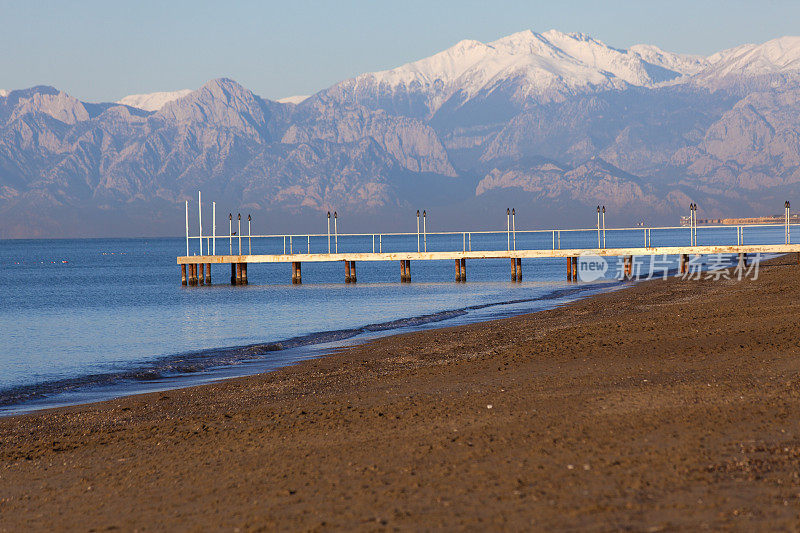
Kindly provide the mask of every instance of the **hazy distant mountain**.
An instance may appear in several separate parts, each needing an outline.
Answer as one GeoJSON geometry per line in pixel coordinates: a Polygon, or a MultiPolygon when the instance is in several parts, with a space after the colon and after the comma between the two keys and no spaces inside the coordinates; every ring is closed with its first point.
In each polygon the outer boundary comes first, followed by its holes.
{"type": "Polygon", "coordinates": [[[277,101],[281,103],[285,103],[298,104],[309,98],[310,95],[294,95],[296,96],[291,96],[278,99],[277,101]]]}
{"type": "Polygon", "coordinates": [[[156,111],[160,109],[167,103],[186,96],[193,91],[189,89],[168,92],[158,92],[146,94],[140,94],[130,95],[120,99],[117,103],[137,108],[148,111],[156,111]]]}
{"type": "Polygon", "coordinates": [[[620,224],[636,221],[674,222],[692,200],[708,215],[773,213],[800,191],[800,37],[784,37],[759,45],[745,45],[704,57],[671,53],[647,44],[618,50],[586,35],[553,31],[538,34],[527,30],[489,43],[465,40],[436,55],[389,70],[361,75],[311,95],[267,101],[229,79],[212,80],[198,90],[128,96],[116,103],[86,103],[48,86],[0,93],[0,236],[33,235],[170,234],[182,232],[182,203],[202,188],[205,198],[218,201],[220,212],[249,211],[274,231],[318,231],[326,210],[338,210],[347,225],[369,220],[388,230],[406,228],[411,212],[426,207],[438,227],[501,225],[505,206],[516,206],[522,225],[591,223],[592,207],[603,203],[620,224]]]}

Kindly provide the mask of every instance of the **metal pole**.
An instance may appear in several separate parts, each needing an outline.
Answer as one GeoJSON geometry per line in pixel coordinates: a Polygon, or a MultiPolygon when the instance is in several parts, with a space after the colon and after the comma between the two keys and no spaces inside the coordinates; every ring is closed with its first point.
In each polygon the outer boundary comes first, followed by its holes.
{"type": "Polygon", "coordinates": [[[469,251],[472,251],[471,242],[471,232],[469,232],[468,235],[468,239],[469,251]]]}
{"type": "Polygon", "coordinates": [[[379,253],[382,253],[382,234],[379,234],[379,253]]]}
{"type": "Polygon", "coordinates": [[[237,232],[239,249],[238,252],[240,256],[241,254],[241,215],[239,212],[238,216],[238,220],[237,224],[238,224],[237,232]]]}
{"type": "Polygon", "coordinates": [[[556,234],[555,230],[553,230],[552,241],[552,248],[554,251],[555,247],[555,238],[556,240],[555,234],[556,234]]]}
{"type": "Polygon", "coordinates": [[[598,204],[597,209],[597,232],[598,246],[598,250],[601,246],[601,242],[600,225],[600,207],[598,204]]]}
{"type": "Polygon", "coordinates": [[[186,254],[188,257],[189,253],[189,222],[188,205],[188,201],[185,201],[185,206],[186,222],[185,226],[186,230],[186,254]]]}
{"type": "Polygon", "coordinates": [[[511,209],[507,208],[507,250],[511,251],[510,250],[511,248],[510,241],[510,210],[511,209]]]}
{"type": "Polygon", "coordinates": [[[374,255],[375,251],[375,236],[373,233],[372,238],[372,252],[374,255]]]}
{"type": "Polygon", "coordinates": [[[416,213],[417,234],[417,248],[418,254],[420,251],[420,213],[418,209],[416,213]]]}
{"type": "Polygon", "coordinates": [[[308,235],[307,238],[307,253],[310,254],[310,235],[308,235]]]}
{"type": "Polygon", "coordinates": [[[423,235],[424,251],[427,252],[427,241],[426,222],[426,212],[427,211],[423,210],[423,235]]]}
{"type": "Polygon", "coordinates": [[[515,210],[516,209],[512,208],[512,224],[513,244],[513,249],[516,250],[516,240],[515,219],[515,210]]]}
{"type": "Polygon", "coordinates": [[[465,251],[466,251],[466,233],[465,231],[462,235],[462,250],[465,251]]]}
{"type": "Polygon", "coordinates": [[[200,246],[199,244],[200,254],[198,255],[203,256],[202,228],[202,208],[201,195],[201,191],[198,191],[198,205],[199,227],[199,238],[200,246]]]}
{"type": "Polygon", "coordinates": [[[785,205],[785,244],[790,244],[790,202],[786,200],[785,205]]]}
{"type": "Polygon", "coordinates": [[[338,235],[337,220],[338,216],[336,210],[334,213],[334,230],[335,248],[335,252],[338,253],[338,235]]]}
{"type": "Polygon", "coordinates": [[[557,231],[558,241],[558,249],[561,249],[561,243],[560,234],[560,230],[557,231]]]}
{"type": "Polygon", "coordinates": [[[232,213],[229,213],[229,255],[232,255],[232,213]]]}
{"type": "Polygon", "coordinates": [[[212,201],[212,233],[213,237],[212,242],[213,249],[212,250],[212,255],[216,255],[216,224],[215,211],[216,203],[212,201]]]}
{"type": "Polygon", "coordinates": [[[606,240],[605,219],[605,206],[602,206],[601,213],[602,211],[602,237],[603,237],[602,241],[602,246],[605,250],[606,246],[606,240]]]}
{"type": "Polygon", "coordinates": [[[330,254],[331,250],[330,228],[330,221],[331,215],[329,211],[327,213],[327,238],[328,250],[328,254],[330,254]]]}
{"type": "Polygon", "coordinates": [[[293,254],[293,237],[291,234],[289,237],[289,253],[292,254],[293,254]]]}
{"type": "Polygon", "coordinates": [[[251,216],[252,215],[248,214],[248,253],[252,255],[251,240],[251,216]]]}

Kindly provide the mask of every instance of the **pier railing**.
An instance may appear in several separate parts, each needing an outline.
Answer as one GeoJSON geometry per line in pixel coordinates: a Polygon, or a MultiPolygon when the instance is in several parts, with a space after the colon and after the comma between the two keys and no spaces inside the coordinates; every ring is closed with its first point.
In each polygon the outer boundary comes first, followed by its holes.
{"type": "Polygon", "coordinates": [[[792,224],[754,224],[750,225],[666,226],[643,227],[551,229],[476,231],[345,233],[249,234],[237,234],[187,235],[187,256],[196,255],[211,256],[222,255],[375,253],[396,252],[435,252],[525,250],[600,249],[626,247],[650,248],[668,246],[740,246],[746,244],[791,244],[792,224]]]}

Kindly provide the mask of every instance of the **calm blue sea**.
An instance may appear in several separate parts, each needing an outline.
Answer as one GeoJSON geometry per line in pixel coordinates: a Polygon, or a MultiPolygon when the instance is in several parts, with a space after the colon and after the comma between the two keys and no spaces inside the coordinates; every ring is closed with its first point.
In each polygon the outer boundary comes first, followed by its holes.
{"type": "MultiPolygon", "coordinates": [[[[345,285],[343,264],[303,264],[303,285],[291,285],[291,265],[249,265],[249,286],[230,287],[228,266],[213,266],[212,286],[182,287],[176,257],[185,253],[185,239],[0,240],[0,414],[113,398],[128,394],[185,386],[268,370],[328,352],[335,347],[388,334],[491,319],[550,308],[590,294],[621,287],[614,264],[604,279],[589,284],[565,282],[565,260],[523,260],[524,282],[511,283],[509,260],[467,261],[468,283],[455,284],[453,262],[412,262],[413,284],[400,284],[398,263],[358,263],[358,284],[345,285]]],[[[652,231],[652,245],[688,244],[689,229],[652,231]]],[[[735,229],[706,230],[699,228],[698,243],[736,244],[735,229]]],[[[747,242],[783,243],[783,228],[747,228],[747,242]]],[[[643,231],[607,232],[607,247],[643,245],[643,231]]],[[[597,246],[596,232],[561,234],[561,248],[597,246]]],[[[516,249],[552,247],[552,234],[516,235],[516,249]]],[[[428,236],[428,250],[462,249],[464,236],[428,236]]],[[[472,237],[473,250],[507,247],[507,236],[503,234],[472,237]]],[[[382,250],[416,250],[416,237],[382,238],[382,250]]],[[[339,251],[371,251],[372,237],[340,239],[339,251]]],[[[253,240],[253,253],[272,253],[282,250],[283,240],[253,240]]],[[[311,240],[312,252],[328,249],[325,237],[311,240]]],[[[307,239],[293,239],[294,252],[306,251],[307,239]]],[[[228,239],[217,240],[217,253],[228,253],[228,239]]]]}

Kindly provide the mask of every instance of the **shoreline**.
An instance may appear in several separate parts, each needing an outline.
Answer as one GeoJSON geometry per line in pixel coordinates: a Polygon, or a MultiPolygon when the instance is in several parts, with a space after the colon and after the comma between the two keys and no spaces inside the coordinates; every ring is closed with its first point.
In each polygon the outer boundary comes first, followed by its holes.
{"type": "Polygon", "coordinates": [[[345,348],[362,344],[383,337],[411,332],[498,320],[499,316],[471,318],[470,314],[486,309],[501,309],[522,304],[535,304],[542,309],[502,312],[507,316],[515,316],[549,309],[601,293],[624,288],[624,282],[617,280],[565,285],[555,284],[550,292],[540,296],[473,305],[360,326],[348,329],[315,332],[282,340],[264,341],[246,345],[209,348],[194,352],[184,352],[147,361],[126,370],[61,379],[0,390],[0,418],[32,413],[44,410],[108,401],[136,395],[175,390],[270,372],[309,359],[327,356],[345,348]],[[28,396],[28,399],[15,403],[3,403],[4,396],[28,396]],[[215,360],[232,358],[238,362],[218,365],[215,360]],[[169,372],[161,376],[159,368],[169,366],[169,372]],[[274,360],[266,358],[267,354],[279,356],[274,360]],[[444,324],[448,321],[456,321],[456,324],[444,324]]]}
{"type": "Polygon", "coordinates": [[[800,461],[800,416],[795,404],[800,394],[800,369],[798,265],[786,256],[763,265],[759,281],[726,282],[655,280],[581,299],[554,309],[497,320],[387,336],[271,372],[199,386],[0,418],[0,529],[200,528],[378,529],[426,524],[431,528],[593,529],[705,527],[795,528],[800,504],[800,483],[795,475],[800,461]]]}

